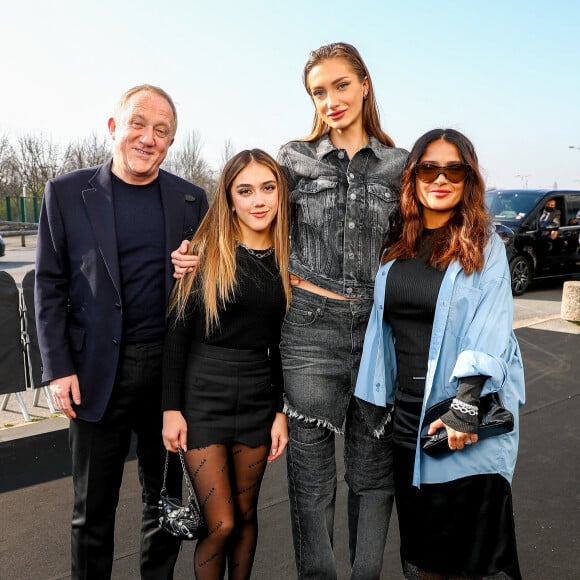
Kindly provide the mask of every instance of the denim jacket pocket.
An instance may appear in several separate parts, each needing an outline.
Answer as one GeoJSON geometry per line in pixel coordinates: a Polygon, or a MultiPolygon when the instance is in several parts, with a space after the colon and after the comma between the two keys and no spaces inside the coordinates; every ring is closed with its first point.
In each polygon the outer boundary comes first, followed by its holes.
{"type": "Polygon", "coordinates": [[[361,256],[361,271],[366,278],[371,280],[376,272],[378,263],[380,256],[380,251],[389,229],[389,219],[398,204],[398,196],[394,191],[384,184],[371,182],[366,184],[366,209],[364,221],[369,227],[360,233],[366,237],[362,242],[362,247],[367,247],[369,250],[368,254],[361,256]]]}
{"type": "Polygon", "coordinates": [[[367,223],[374,228],[378,228],[382,235],[387,233],[389,222],[389,216],[395,208],[398,201],[397,195],[386,186],[378,183],[368,183],[366,186],[368,195],[367,216],[367,223]]]}
{"type": "Polygon", "coordinates": [[[293,194],[293,203],[297,205],[296,209],[300,220],[308,225],[317,227],[332,219],[334,214],[330,211],[336,203],[338,192],[338,178],[335,176],[321,176],[313,180],[306,178],[299,181],[297,188],[293,194]]]}

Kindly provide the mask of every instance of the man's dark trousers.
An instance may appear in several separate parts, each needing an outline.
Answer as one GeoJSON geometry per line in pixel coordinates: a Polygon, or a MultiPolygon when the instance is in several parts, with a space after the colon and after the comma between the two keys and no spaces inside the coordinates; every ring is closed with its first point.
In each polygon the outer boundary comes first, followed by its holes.
{"type": "MultiPolygon", "coordinates": [[[[132,431],[137,434],[137,453],[143,500],[143,512],[141,536],[141,579],[146,580],[161,580],[173,578],[173,570],[180,547],[180,541],[158,527],[158,503],[163,480],[165,453],[162,440],[161,381],[162,342],[126,345],[121,349],[117,378],[104,417],[95,423],[76,419],[71,421],[69,437],[72,455],[74,490],[74,503],[72,523],[72,580],[101,580],[110,578],[113,562],[115,517],[125,460],[129,451],[132,431]]],[[[181,474],[178,462],[172,457],[168,481],[168,492],[175,497],[181,497],[181,474]]]]}

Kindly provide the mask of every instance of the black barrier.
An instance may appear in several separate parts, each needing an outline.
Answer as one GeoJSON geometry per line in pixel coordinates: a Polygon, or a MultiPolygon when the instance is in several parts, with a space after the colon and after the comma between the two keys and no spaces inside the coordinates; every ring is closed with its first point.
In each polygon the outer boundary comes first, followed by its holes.
{"type": "Polygon", "coordinates": [[[27,337],[26,348],[28,360],[27,370],[28,372],[28,384],[30,388],[37,388],[41,387],[42,378],[42,363],[39,348],[35,316],[34,297],[34,286],[35,272],[33,270],[26,273],[22,281],[22,291],[23,301],[22,312],[25,324],[25,332],[27,337]]]}
{"type": "Polygon", "coordinates": [[[20,309],[20,294],[15,281],[6,271],[0,271],[0,394],[6,394],[24,391],[27,386],[25,371],[25,362],[23,346],[23,330],[20,309]]]}

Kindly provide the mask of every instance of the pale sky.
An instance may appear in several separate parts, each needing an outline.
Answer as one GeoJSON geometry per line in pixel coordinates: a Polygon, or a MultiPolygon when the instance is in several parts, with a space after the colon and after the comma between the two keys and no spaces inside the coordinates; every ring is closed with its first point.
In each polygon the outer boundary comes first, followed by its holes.
{"type": "Polygon", "coordinates": [[[310,50],[333,41],[347,41],[358,47],[370,70],[380,106],[382,125],[399,146],[409,148],[422,133],[434,127],[453,127],[465,133],[474,142],[488,186],[580,188],[580,3],[576,0],[366,0],[318,2],[310,0],[284,2],[256,0],[7,0],[1,11],[0,46],[2,83],[0,89],[0,134],[15,139],[22,134],[43,134],[58,142],[74,141],[95,134],[106,136],[107,121],[119,96],[128,88],[145,82],[160,85],[172,95],[178,108],[179,126],[176,142],[193,129],[201,136],[203,155],[212,166],[219,167],[225,143],[229,138],[235,151],[257,146],[275,155],[281,143],[307,135],[311,126],[313,107],[302,85],[302,70],[310,50]]]}

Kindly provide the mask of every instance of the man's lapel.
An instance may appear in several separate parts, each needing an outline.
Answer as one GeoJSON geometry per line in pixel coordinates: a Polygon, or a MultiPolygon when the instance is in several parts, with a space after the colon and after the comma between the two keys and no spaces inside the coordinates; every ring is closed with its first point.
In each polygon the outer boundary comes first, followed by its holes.
{"type": "Polygon", "coordinates": [[[102,257],[105,263],[108,272],[120,297],[121,295],[121,283],[118,256],[117,240],[112,191],[112,186],[110,170],[111,162],[101,166],[95,174],[89,181],[90,187],[84,190],[82,194],[87,211],[88,217],[102,257]]]}

